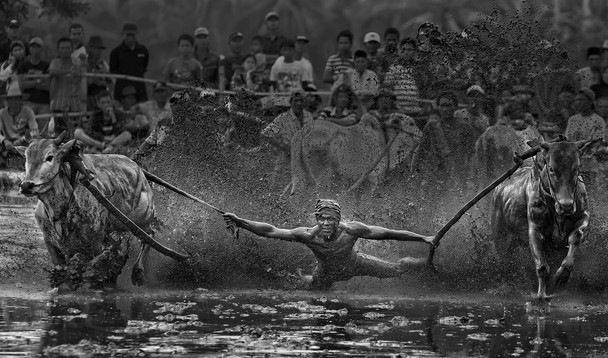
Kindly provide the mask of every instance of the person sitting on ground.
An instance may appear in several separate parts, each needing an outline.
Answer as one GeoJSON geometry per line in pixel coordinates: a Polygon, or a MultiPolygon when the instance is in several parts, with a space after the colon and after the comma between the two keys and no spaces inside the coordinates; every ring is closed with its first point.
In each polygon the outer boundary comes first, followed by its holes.
{"type": "Polygon", "coordinates": [[[141,107],[137,104],[136,89],[132,86],[127,86],[122,89],[122,93],[120,105],[117,109],[125,120],[124,129],[128,130],[132,134],[133,138],[140,139],[144,139],[149,133],[150,122],[147,116],[142,112],[141,107]]]}
{"type": "Polygon", "coordinates": [[[169,101],[169,90],[164,82],[157,82],[153,87],[152,93],[153,95],[153,100],[136,105],[139,109],[147,118],[149,124],[148,129],[149,134],[154,130],[159,122],[166,118],[171,118],[172,113],[169,101]]]}
{"type": "Polygon", "coordinates": [[[354,68],[345,71],[339,75],[333,86],[334,89],[343,84],[349,85],[360,99],[365,95],[372,96],[376,96],[378,93],[379,83],[377,75],[374,71],[369,69],[369,65],[367,57],[367,53],[363,50],[357,50],[354,54],[354,68]]]}
{"type": "Polygon", "coordinates": [[[1,97],[7,101],[7,106],[0,110],[0,154],[4,158],[13,151],[14,146],[21,145],[27,145],[32,138],[39,135],[39,131],[34,112],[28,107],[23,105],[23,101],[27,99],[28,95],[21,92],[18,81],[12,81],[7,90],[7,94],[1,97]]]}
{"type": "Polygon", "coordinates": [[[194,56],[194,38],[188,34],[183,34],[178,37],[177,43],[179,56],[170,59],[167,63],[163,71],[165,81],[169,83],[184,84],[192,85],[197,81],[202,80],[203,67],[199,61],[194,56]]]}
{"type": "Polygon", "coordinates": [[[74,138],[79,140],[91,148],[100,151],[105,154],[112,153],[117,153],[122,147],[131,141],[132,136],[129,131],[124,129],[126,119],[123,113],[115,108],[110,91],[103,91],[98,94],[97,100],[99,109],[93,114],[90,133],[86,133],[81,127],[77,128],[74,133],[74,138]]]}
{"type": "Polygon", "coordinates": [[[241,218],[232,213],[225,213],[224,218],[228,225],[234,225],[247,230],[257,235],[281,240],[298,242],[307,246],[313,253],[317,260],[317,266],[312,275],[300,275],[304,283],[314,290],[327,290],[336,282],[345,281],[358,276],[370,276],[380,278],[399,277],[411,268],[426,266],[426,258],[404,257],[395,262],[391,262],[369,255],[357,252],[354,247],[359,239],[406,241],[422,242],[432,246],[434,237],[422,235],[408,231],[390,229],[379,226],[370,226],[357,221],[347,222],[342,221],[340,205],[335,200],[321,199],[316,202],[315,211],[316,225],[312,227],[302,227],[291,229],[281,229],[266,223],[253,221],[241,218]]]}
{"type": "Polygon", "coordinates": [[[357,114],[356,110],[357,106],[357,98],[350,86],[344,84],[339,86],[333,91],[330,104],[330,107],[325,108],[316,119],[319,120],[326,120],[337,124],[346,126],[356,124],[360,118],[357,114]]]}

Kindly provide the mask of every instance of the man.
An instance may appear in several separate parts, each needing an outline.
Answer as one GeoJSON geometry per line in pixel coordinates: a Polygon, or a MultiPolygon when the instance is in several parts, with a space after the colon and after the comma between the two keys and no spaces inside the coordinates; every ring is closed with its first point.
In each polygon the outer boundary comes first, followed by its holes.
{"type": "Polygon", "coordinates": [[[194,58],[194,39],[191,35],[183,34],[178,37],[177,43],[178,45],[178,56],[169,59],[163,71],[164,80],[169,83],[183,84],[188,85],[194,85],[196,81],[200,81],[202,78],[202,73],[203,69],[201,63],[194,58]]]}
{"type": "Polygon", "coordinates": [[[77,128],[74,133],[74,138],[81,141],[90,147],[95,148],[105,154],[112,153],[116,153],[120,147],[128,143],[132,138],[130,132],[124,129],[126,123],[126,119],[122,113],[114,108],[114,104],[109,91],[103,91],[98,94],[98,102],[97,107],[99,108],[93,115],[91,123],[91,130],[88,134],[81,128],[77,128]]]}
{"type": "Polygon", "coordinates": [[[73,61],[77,64],[87,61],[87,50],[85,46],[84,41],[85,36],[84,31],[83,25],[76,23],[70,25],[69,30],[69,35],[72,42],[74,51],[73,50],[72,57],[73,61]]]}
{"type": "Polygon", "coordinates": [[[601,66],[602,62],[601,57],[601,49],[597,47],[589,47],[587,50],[587,66],[576,71],[575,76],[575,89],[579,90],[583,88],[590,88],[592,85],[600,83],[601,71],[601,66]]]}
{"type": "Polygon", "coordinates": [[[243,45],[243,34],[239,32],[236,32],[229,35],[229,45],[231,53],[230,55],[225,57],[220,63],[219,74],[219,78],[220,90],[228,90],[230,86],[230,82],[234,73],[236,68],[242,68],[243,57],[242,53],[243,45]]]}
{"type": "Polygon", "coordinates": [[[195,47],[194,56],[201,64],[203,68],[202,78],[207,87],[217,89],[219,85],[219,71],[221,56],[218,54],[210,50],[209,45],[209,33],[207,29],[203,27],[199,27],[194,31],[195,43],[195,47]]]}
{"type": "Polygon", "coordinates": [[[381,43],[380,44],[381,39],[379,34],[375,32],[368,32],[364,37],[363,41],[366,51],[368,55],[369,69],[377,73],[379,64],[377,59],[380,54],[379,50],[381,43]]]}
{"type": "Polygon", "coordinates": [[[280,19],[277,12],[271,11],[265,17],[266,34],[263,37],[263,52],[266,56],[266,65],[269,70],[280,54],[282,42],[288,39],[279,33],[279,23],[280,19]]]}
{"type": "Polygon", "coordinates": [[[20,26],[21,26],[20,22],[16,19],[11,19],[8,24],[5,28],[6,37],[0,44],[0,63],[7,61],[9,57],[11,52],[10,48],[13,41],[19,40],[20,26]]]}
{"type": "Polygon", "coordinates": [[[115,108],[117,112],[119,112],[121,116],[124,120],[123,129],[127,130],[131,133],[133,138],[145,138],[149,132],[149,118],[143,114],[140,107],[137,102],[137,92],[133,86],[128,86],[123,88],[121,96],[120,107],[115,108]]]}
{"type": "Polygon", "coordinates": [[[23,105],[23,101],[29,97],[21,92],[18,81],[12,81],[5,95],[1,97],[6,100],[8,106],[0,110],[0,155],[4,158],[13,151],[14,146],[23,145],[27,145],[31,139],[39,134],[38,126],[33,111],[29,108],[23,105]]]}
{"type": "MultiPolygon", "coordinates": [[[[106,61],[102,59],[102,53],[105,48],[101,37],[97,35],[93,35],[89,39],[87,46],[89,52],[87,69],[89,73],[105,74],[109,74],[109,65],[106,61]]],[[[98,94],[103,91],[108,91],[112,92],[113,83],[109,78],[99,77],[88,77],[87,84],[88,82],[87,93],[87,109],[91,111],[95,109],[98,94]]]]}
{"type": "Polygon", "coordinates": [[[326,63],[323,78],[323,82],[329,84],[333,84],[341,73],[354,67],[354,62],[352,54],[353,33],[349,30],[344,30],[339,32],[336,39],[338,50],[337,54],[330,55],[326,63]]]}
{"type": "Polygon", "coordinates": [[[172,113],[169,101],[169,90],[164,82],[157,82],[153,88],[153,100],[142,103],[138,105],[142,113],[148,118],[149,124],[148,132],[151,133],[160,121],[170,118],[172,113]]]}
{"type": "Polygon", "coordinates": [[[595,111],[598,115],[604,119],[605,123],[608,122],[608,97],[598,97],[596,101],[595,111]]]}
{"type": "Polygon", "coordinates": [[[319,199],[315,207],[316,226],[310,227],[300,227],[292,229],[280,229],[269,224],[240,218],[232,213],[225,213],[224,217],[227,224],[243,228],[257,235],[281,240],[298,242],[307,246],[313,253],[317,260],[317,266],[312,276],[302,276],[303,280],[314,290],[328,290],[334,282],[345,281],[357,276],[371,276],[380,278],[399,277],[411,267],[420,267],[426,265],[426,259],[406,257],[401,259],[396,263],[383,260],[373,256],[356,252],[353,248],[360,238],[375,240],[387,240],[423,242],[433,246],[433,236],[426,236],[403,230],[395,230],[377,226],[371,226],[358,222],[341,222],[341,207],[336,201],[328,199],[319,199]]]}
{"type": "Polygon", "coordinates": [[[289,92],[293,89],[301,89],[307,86],[308,82],[312,82],[312,78],[305,78],[306,72],[304,66],[301,61],[296,61],[294,54],[295,44],[293,40],[286,39],[281,46],[281,54],[283,58],[283,61],[277,62],[271,67],[270,78],[271,86],[278,92],[289,92]]]}
{"type": "MultiPolygon", "coordinates": [[[[114,74],[120,74],[138,77],[144,77],[149,63],[149,53],[146,47],[137,42],[136,38],[137,32],[137,26],[132,23],[126,23],[123,27],[123,33],[124,39],[122,43],[111,51],[110,56],[110,72],[114,74]]],[[[146,101],[148,97],[145,83],[143,82],[118,79],[115,84],[114,95],[116,100],[119,100],[122,89],[128,86],[132,86],[136,89],[138,102],[146,101]]]]}
{"type": "Polygon", "coordinates": [[[290,101],[291,109],[277,116],[261,133],[262,138],[272,145],[279,151],[274,170],[271,177],[271,186],[276,188],[289,182],[290,178],[291,152],[291,142],[294,135],[306,125],[313,121],[312,115],[305,108],[307,98],[305,92],[301,89],[297,89],[291,92],[290,101]]]}
{"type": "Polygon", "coordinates": [[[384,85],[390,87],[393,91],[397,99],[396,104],[402,112],[410,116],[416,116],[420,115],[422,108],[419,100],[420,94],[418,83],[415,78],[416,58],[416,44],[413,38],[409,37],[401,40],[398,61],[392,64],[385,75],[384,81],[384,85]]]}
{"type": "Polygon", "coordinates": [[[485,92],[481,86],[477,85],[472,85],[466,90],[468,103],[468,107],[458,110],[453,114],[457,120],[463,121],[469,124],[474,131],[471,136],[476,139],[480,137],[489,126],[489,118],[483,111],[483,107],[485,92]]]}
{"type": "MultiPolygon", "coordinates": [[[[35,114],[45,114],[50,112],[50,107],[49,82],[48,78],[41,77],[33,78],[25,78],[24,75],[40,75],[49,73],[49,62],[42,59],[43,46],[44,46],[42,39],[35,37],[30,40],[29,45],[30,54],[26,61],[16,70],[20,77],[20,84],[25,94],[29,96],[29,101],[25,104],[32,109],[35,114]]],[[[44,133],[48,123],[48,119],[39,119],[39,128],[41,133],[44,133]]]]}
{"type": "Polygon", "coordinates": [[[606,126],[603,119],[599,115],[594,112],[593,107],[596,99],[593,91],[588,88],[583,88],[576,93],[574,106],[579,112],[568,119],[568,124],[564,134],[569,141],[590,140],[600,138],[604,139],[604,135],[606,126]]]}
{"type": "Polygon", "coordinates": [[[384,41],[385,45],[383,49],[379,50],[379,54],[377,58],[377,74],[381,83],[384,83],[385,74],[386,74],[391,66],[396,63],[399,58],[398,49],[400,38],[400,34],[398,30],[394,27],[390,27],[385,30],[384,35],[384,41]]]}
{"type": "MultiPolygon", "coordinates": [[[[83,62],[79,65],[75,64],[71,56],[73,49],[72,41],[68,38],[63,37],[58,40],[57,47],[59,56],[51,61],[49,68],[49,73],[51,77],[50,93],[51,103],[51,111],[57,113],[61,113],[65,111],[72,112],[81,112],[85,110],[86,106],[86,88],[87,78],[81,75],[86,71],[87,62],[83,62]]],[[[54,131],[57,135],[69,128],[67,121],[72,119],[56,116],[54,122],[54,131]]]]}
{"type": "Polygon", "coordinates": [[[9,59],[0,64],[0,85],[4,88],[6,87],[5,83],[10,83],[10,82],[18,72],[18,68],[23,65],[26,61],[25,54],[26,56],[25,46],[23,42],[19,40],[16,40],[11,43],[10,48],[11,53],[10,54],[9,59]]]}
{"type": "Polygon", "coordinates": [[[364,50],[357,50],[354,54],[354,68],[343,72],[334,83],[333,89],[337,88],[339,85],[344,84],[350,86],[355,93],[360,99],[367,95],[373,97],[377,95],[379,86],[379,82],[376,73],[368,68],[369,66],[367,54],[364,50]]]}

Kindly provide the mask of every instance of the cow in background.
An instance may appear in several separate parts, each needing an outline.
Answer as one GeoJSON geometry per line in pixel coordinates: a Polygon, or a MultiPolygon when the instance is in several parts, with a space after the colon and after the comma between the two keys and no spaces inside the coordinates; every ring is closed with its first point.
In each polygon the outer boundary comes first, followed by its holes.
{"type": "MultiPolygon", "coordinates": [[[[107,211],[78,180],[81,175],[62,159],[72,150],[75,140],[62,144],[64,134],[55,139],[40,139],[32,141],[28,147],[16,147],[26,160],[25,178],[20,185],[20,192],[27,196],[35,196],[39,199],[35,212],[35,217],[42,232],[54,268],[51,274],[51,283],[55,288],[65,282],[72,290],[87,283],[93,288],[113,288],[120,273],[127,260],[128,240],[122,237],[128,229],[107,211]]],[[[122,155],[101,155],[83,154],[82,159],[85,167],[94,172],[94,179],[90,182],[123,213],[150,235],[154,234],[152,226],[156,221],[151,188],[142,171],[135,162],[122,155]]],[[[144,261],[150,247],[142,243],[142,248],[132,272],[131,278],[134,285],[143,285],[144,261]]]]}

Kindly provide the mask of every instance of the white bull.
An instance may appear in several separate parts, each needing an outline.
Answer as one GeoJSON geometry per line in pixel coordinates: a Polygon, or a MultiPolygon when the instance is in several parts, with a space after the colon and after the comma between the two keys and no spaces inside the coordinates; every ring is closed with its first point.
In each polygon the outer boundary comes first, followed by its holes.
{"type": "MultiPolygon", "coordinates": [[[[70,167],[62,158],[72,150],[74,140],[61,144],[62,136],[56,139],[43,139],[35,140],[27,147],[17,147],[18,151],[26,158],[26,168],[25,177],[20,186],[21,193],[27,196],[36,196],[39,200],[34,214],[42,233],[52,263],[56,268],[69,267],[75,269],[75,262],[82,263],[81,269],[84,277],[89,277],[91,286],[112,287],[126,262],[128,249],[124,247],[124,243],[116,233],[125,233],[128,229],[107,211],[83,185],[78,182],[80,174],[73,172],[70,167]]],[[[97,155],[85,154],[81,155],[84,165],[95,174],[91,182],[114,205],[147,233],[153,235],[152,225],[156,220],[151,187],[137,164],[123,155],[97,155]]],[[[143,285],[144,260],[150,247],[142,243],[142,248],[132,272],[131,278],[134,285],[143,285]]],[[[76,283],[66,281],[72,289],[87,282],[81,281],[76,283]]],[[[55,286],[59,286],[62,282],[51,282],[55,286]]]]}

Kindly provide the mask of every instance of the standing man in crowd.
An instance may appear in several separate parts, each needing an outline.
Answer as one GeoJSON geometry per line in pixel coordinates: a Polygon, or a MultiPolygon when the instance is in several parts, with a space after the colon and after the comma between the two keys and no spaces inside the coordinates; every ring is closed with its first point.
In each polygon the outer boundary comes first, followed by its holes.
{"type": "Polygon", "coordinates": [[[576,71],[575,76],[575,89],[579,90],[583,88],[590,88],[592,85],[600,83],[601,71],[601,52],[600,48],[596,47],[589,47],[587,50],[587,66],[576,71]]]}
{"type": "Polygon", "coordinates": [[[279,33],[279,14],[273,11],[268,13],[265,17],[266,34],[263,35],[263,52],[266,56],[266,65],[269,70],[279,56],[281,51],[281,45],[287,38],[279,33]]]}
{"type": "Polygon", "coordinates": [[[323,78],[323,83],[333,84],[338,78],[341,73],[353,68],[354,64],[352,49],[353,33],[349,30],[343,30],[337,35],[336,40],[338,49],[337,53],[329,57],[326,63],[323,78]]]}
{"type": "Polygon", "coordinates": [[[209,45],[209,31],[203,27],[199,27],[194,31],[195,43],[194,57],[201,63],[203,69],[202,78],[205,84],[210,88],[217,89],[219,86],[219,70],[221,58],[220,55],[210,50],[209,45]]]}
{"type": "Polygon", "coordinates": [[[468,104],[467,108],[457,110],[454,115],[457,120],[467,122],[475,132],[471,134],[475,139],[475,140],[481,136],[490,125],[489,118],[483,111],[483,107],[485,92],[481,86],[477,85],[472,85],[466,91],[468,104]]]}
{"type": "MultiPolygon", "coordinates": [[[[87,46],[89,51],[87,71],[90,73],[105,74],[109,74],[109,65],[106,61],[102,59],[102,53],[105,48],[101,37],[97,35],[93,35],[89,39],[87,46]]],[[[90,112],[96,108],[96,104],[97,94],[103,91],[108,91],[112,92],[113,83],[109,78],[97,77],[88,77],[87,98],[87,108],[90,112]]]]}
{"type": "Polygon", "coordinates": [[[363,41],[368,57],[369,69],[377,73],[379,69],[378,57],[380,54],[379,50],[381,43],[380,35],[375,32],[369,32],[365,34],[363,41]]]}
{"type": "Polygon", "coordinates": [[[579,112],[569,118],[567,127],[564,134],[569,141],[591,140],[599,138],[604,139],[605,129],[605,124],[603,118],[596,114],[593,107],[596,99],[593,91],[588,88],[584,88],[579,90],[575,97],[575,107],[579,112]]]}
{"type": "Polygon", "coordinates": [[[7,61],[9,57],[11,52],[10,48],[13,41],[19,40],[20,31],[21,23],[16,19],[11,19],[5,28],[6,37],[0,44],[0,63],[7,61]]]}
{"type": "Polygon", "coordinates": [[[88,57],[87,50],[85,46],[84,41],[85,36],[84,29],[82,25],[78,23],[70,24],[69,31],[69,35],[72,42],[73,48],[72,58],[75,63],[79,64],[79,62],[86,62],[88,57]]]}
{"type": "Polygon", "coordinates": [[[236,32],[229,35],[229,44],[231,55],[227,56],[220,62],[219,75],[220,90],[230,90],[230,81],[234,73],[236,68],[242,68],[242,63],[244,57],[242,53],[244,36],[241,32],[236,32]]]}
{"type": "Polygon", "coordinates": [[[357,50],[354,54],[354,68],[343,72],[334,83],[333,89],[337,88],[340,84],[345,84],[351,87],[359,99],[363,98],[366,95],[374,98],[378,93],[379,83],[376,73],[368,68],[369,66],[367,54],[364,50],[357,50]]]}
{"type": "Polygon", "coordinates": [[[194,58],[194,39],[191,35],[183,34],[178,37],[178,56],[170,59],[167,63],[163,71],[163,75],[166,82],[179,84],[192,85],[197,81],[202,80],[203,69],[201,63],[194,58]]]}
{"type": "MultiPolygon", "coordinates": [[[[123,27],[123,35],[124,39],[122,43],[111,51],[110,56],[110,72],[114,74],[119,74],[137,77],[144,77],[149,63],[149,53],[147,48],[139,43],[136,39],[137,31],[137,26],[132,23],[126,23],[123,27]]],[[[119,100],[123,87],[132,86],[136,89],[138,102],[146,101],[148,97],[145,82],[117,79],[114,91],[114,99],[119,100]]]]}
{"type": "Polygon", "coordinates": [[[377,58],[377,74],[379,78],[381,84],[384,83],[384,79],[386,74],[392,65],[396,63],[400,57],[398,52],[399,48],[400,34],[398,30],[394,27],[390,27],[385,30],[384,35],[384,49],[379,50],[379,54],[377,58]]]}
{"type": "Polygon", "coordinates": [[[292,90],[305,88],[309,82],[312,82],[312,78],[305,78],[306,72],[304,67],[301,61],[295,61],[294,52],[295,44],[293,40],[285,40],[281,46],[281,54],[283,58],[283,61],[277,62],[272,66],[270,74],[270,80],[273,87],[277,92],[291,92],[292,90]]]}
{"type": "MultiPolygon", "coordinates": [[[[35,37],[30,40],[29,45],[30,54],[26,61],[16,70],[20,77],[20,83],[25,95],[29,96],[29,101],[25,104],[32,109],[35,114],[45,114],[50,112],[49,79],[44,77],[30,78],[25,78],[24,75],[39,75],[48,74],[49,70],[49,62],[42,59],[42,55],[44,44],[40,37],[35,37]]],[[[40,132],[44,134],[49,118],[38,120],[40,132]]]]}

